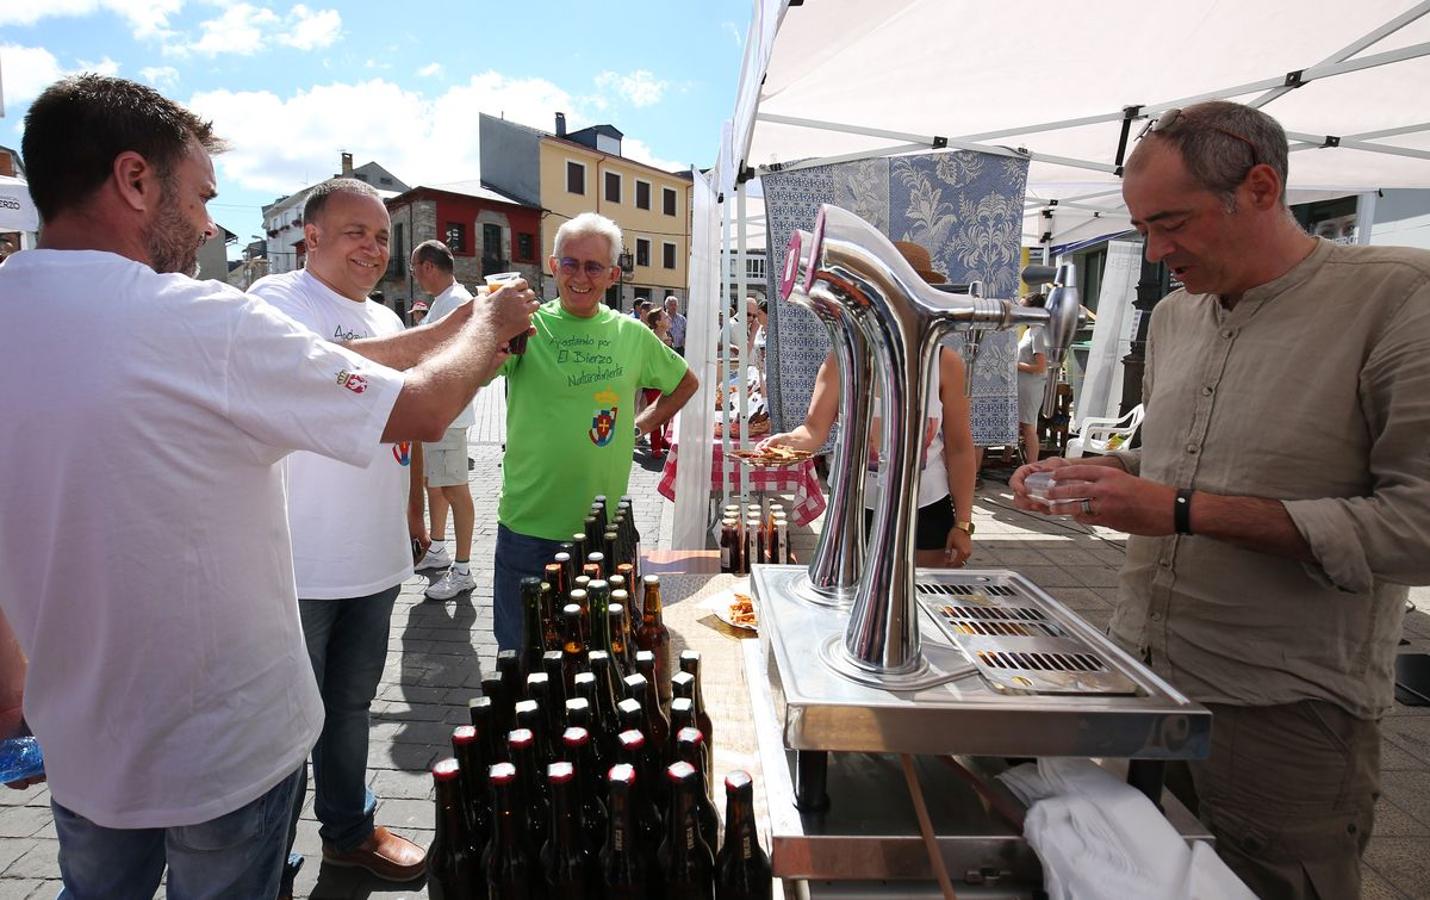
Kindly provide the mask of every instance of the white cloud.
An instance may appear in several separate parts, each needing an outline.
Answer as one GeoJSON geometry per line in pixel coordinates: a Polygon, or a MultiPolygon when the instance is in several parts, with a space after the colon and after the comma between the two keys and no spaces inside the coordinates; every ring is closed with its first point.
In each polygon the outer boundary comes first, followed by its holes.
{"type": "Polygon", "coordinates": [[[622,75],[609,70],[596,75],[595,81],[598,88],[605,91],[612,91],[632,105],[638,108],[649,106],[659,102],[670,85],[668,81],[658,80],[650,71],[641,69],[622,75]]]}
{"type": "Polygon", "coordinates": [[[12,106],[31,100],[47,87],[67,74],[55,56],[49,51],[40,47],[28,47],[11,44],[0,45],[0,65],[3,69],[3,82],[6,102],[12,106]]]}
{"type": "Polygon", "coordinates": [[[418,70],[416,74],[421,77],[434,77],[440,75],[442,71],[442,67],[440,63],[436,62],[432,62],[418,70]]]}
{"type": "Polygon", "coordinates": [[[136,38],[163,36],[168,32],[168,19],[183,7],[185,0],[45,0],[45,2],[9,2],[0,4],[0,27],[12,25],[30,25],[46,17],[83,16],[102,10],[115,13],[127,22],[136,38]]]}
{"type": "Polygon", "coordinates": [[[744,36],[734,22],[726,21],[721,23],[721,28],[731,35],[736,46],[739,47],[743,45],[744,36]]]}
{"type": "Polygon", "coordinates": [[[639,139],[628,137],[623,137],[622,144],[622,156],[667,171],[689,171],[690,164],[661,158],[656,156],[645,142],[639,139]]]}
{"type": "Polygon", "coordinates": [[[177,85],[179,80],[179,73],[177,69],[171,66],[153,66],[140,68],[140,76],[152,86],[161,89],[171,89],[177,85]]]}
{"type": "Polygon", "coordinates": [[[333,44],[340,36],[342,23],[341,17],[337,9],[329,9],[313,11],[301,3],[293,7],[287,18],[284,32],[280,32],[277,36],[279,43],[301,50],[309,50],[327,47],[333,44]]]}
{"type": "Polygon", "coordinates": [[[78,71],[91,72],[106,76],[113,76],[119,73],[121,64],[106,55],[102,60],[97,62],[82,60],[78,61],[76,67],[78,71]]]}

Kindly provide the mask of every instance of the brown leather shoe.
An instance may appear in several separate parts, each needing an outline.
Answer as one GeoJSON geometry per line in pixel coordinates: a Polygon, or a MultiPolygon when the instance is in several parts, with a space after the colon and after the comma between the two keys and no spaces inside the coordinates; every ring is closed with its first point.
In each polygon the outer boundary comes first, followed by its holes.
{"type": "Polygon", "coordinates": [[[323,859],[328,864],[341,867],[359,867],[384,880],[395,882],[408,882],[421,877],[426,871],[426,852],[413,842],[391,832],[384,827],[378,826],[365,842],[352,851],[340,852],[328,844],[323,846],[323,859]]]}

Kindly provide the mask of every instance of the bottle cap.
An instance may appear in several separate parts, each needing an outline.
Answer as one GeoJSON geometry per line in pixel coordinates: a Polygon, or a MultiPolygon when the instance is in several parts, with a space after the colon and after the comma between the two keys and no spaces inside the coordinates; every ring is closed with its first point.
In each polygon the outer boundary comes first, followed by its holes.
{"type": "Polygon", "coordinates": [[[585,728],[579,727],[569,727],[563,732],[562,737],[563,745],[567,747],[579,748],[588,744],[590,740],[589,732],[585,728]]]}
{"type": "Polygon", "coordinates": [[[477,742],[477,732],[476,728],[470,725],[465,725],[456,727],[453,732],[451,737],[451,741],[454,746],[464,745],[477,742]]]}
{"type": "Polygon", "coordinates": [[[514,750],[522,750],[527,749],[534,745],[534,734],[528,729],[520,728],[511,731],[508,735],[508,746],[514,750]]]}
{"type": "Polygon", "coordinates": [[[562,784],[570,782],[574,777],[574,768],[571,763],[564,761],[559,761],[548,764],[547,773],[548,781],[552,784],[562,784]]]}
{"type": "Polygon", "coordinates": [[[508,762],[503,762],[492,765],[489,770],[489,776],[490,782],[494,785],[506,785],[515,781],[516,775],[516,769],[514,765],[508,762]]]}
{"type": "Polygon", "coordinates": [[[434,764],[431,771],[435,782],[446,782],[456,780],[459,776],[459,764],[455,758],[444,758],[434,764]]]}
{"type": "Polygon", "coordinates": [[[679,785],[696,777],[696,770],[688,762],[680,761],[669,765],[666,770],[666,776],[668,781],[679,785]]]}

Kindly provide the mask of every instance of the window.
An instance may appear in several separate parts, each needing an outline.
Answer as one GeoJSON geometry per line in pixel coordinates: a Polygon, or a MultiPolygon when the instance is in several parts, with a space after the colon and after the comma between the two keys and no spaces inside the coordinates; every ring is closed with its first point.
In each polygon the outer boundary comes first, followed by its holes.
{"type": "Polygon", "coordinates": [[[605,201],[618,204],[622,202],[622,177],[619,173],[611,172],[605,172],[605,201]]]}
{"type": "Polygon", "coordinates": [[[675,269],[677,265],[676,259],[677,245],[671,242],[663,242],[663,260],[662,264],[665,269],[675,269]]]}
{"type": "Polygon", "coordinates": [[[677,195],[675,190],[670,188],[662,188],[663,204],[663,213],[668,216],[677,216],[677,195]]]}
{"type": "Polygon", "coordinates": [[[648,287],[633,287],[633,296],[635,300],[652,300],[652,289],[648,287]]]}
{"type": "Polygon", "coordinates": [[[649,239],[639,238],[636,241],[636,266],[650,266],[651,243],[649,239]]]}
{"type": "Polygon", "coordinates": [[[384,176],[379,176],[379,183],[385,186],[390,186],[394,184],[394,182],[392,178],[384,176]]]}
{"type": "Polygon", "coordinates": [[[635,204],[638,209],[647,210],[651,210],[651,184],[650,182],[637,179],[635,190],[635,204]]]}
{"type": "Polygon", "coordinates": [[[483,259],[502,259],[502,229],[500,225],[485,222],[482,226],[482,236],[483,242],[482,253],[483,259]]]}
{"type": "Polygon", "coordinates": [[[445,231],[445,243],[454,254],[467,252],[465,224],[448,221],[445,231]]]}
{"type": "Polygon", "coordinates": [[[586,168],[584,164],[577,162],[567,161],[567,192],[575,194],[584,195],[586,191],[585,186],[585,174],[586,168]]]}
{"type": "Polygon", "coordinates": [[[765,281],[766,275],[765,258],[763,254],[756,256],[751,256],[746,259],[746,271],[747,279],[754,281],[761,282],[765,281]]]}
{"type": "Polygon", "coordinates": [[[534,239],[533,235],[526,233],[517,234],[517,258],[524,261],[532,261],[534,258],[534,239]]]}
{"type": "Polygon", "coordinates": [[[405,250],[405,235],[404,222],[393,223],[391,251],[386,278],[400,278],[405,276],[406,272],[407,256],[405,250]]]}

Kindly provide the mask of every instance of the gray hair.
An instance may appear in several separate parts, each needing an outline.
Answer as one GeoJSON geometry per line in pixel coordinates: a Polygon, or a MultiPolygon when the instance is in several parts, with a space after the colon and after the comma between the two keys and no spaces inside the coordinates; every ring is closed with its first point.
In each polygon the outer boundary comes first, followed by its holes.
{"type": "MultiPolygon", "coordinates": [[[[1258,109],[1227,101],[1208,101],[1183,108],[1176,120],[1162,128],[1148,132],[1147,137],[1166,141],[1178,151],[1190,175],[1199,186],[1222,197],[1230,209],[1234,208],[1235,192],[1254,164],[1268,164],[1282,181],[1281,204],[1285,205],[1288,168],[1288,149],[1285,131],[1277,121],[1258,109]]],[[[1136,168],[1140,147],[1128,160],[1128,169],[1136,168]]]]}
{"type": "Polygon", "coordinates": [[[314,220],[321,212],[331,195],[338,193],[347,193],[375,198],[381,203],[381,196],[371,185],[354,178],[332,178],[317,185],[309,193],[304,202],[302,219],[305,224],[314,220]]]}
{"type": "Polygon", "coordinates": [[[558,229],[554,237],[553,255],[560,258],[566,241],[572,238],[584,236],[600,236],[607,239],[610,249],[609,265],[616,266],[623,243],[621,228],[612,220],[595,212],[584,212],[564,223],[558,229]]]}

